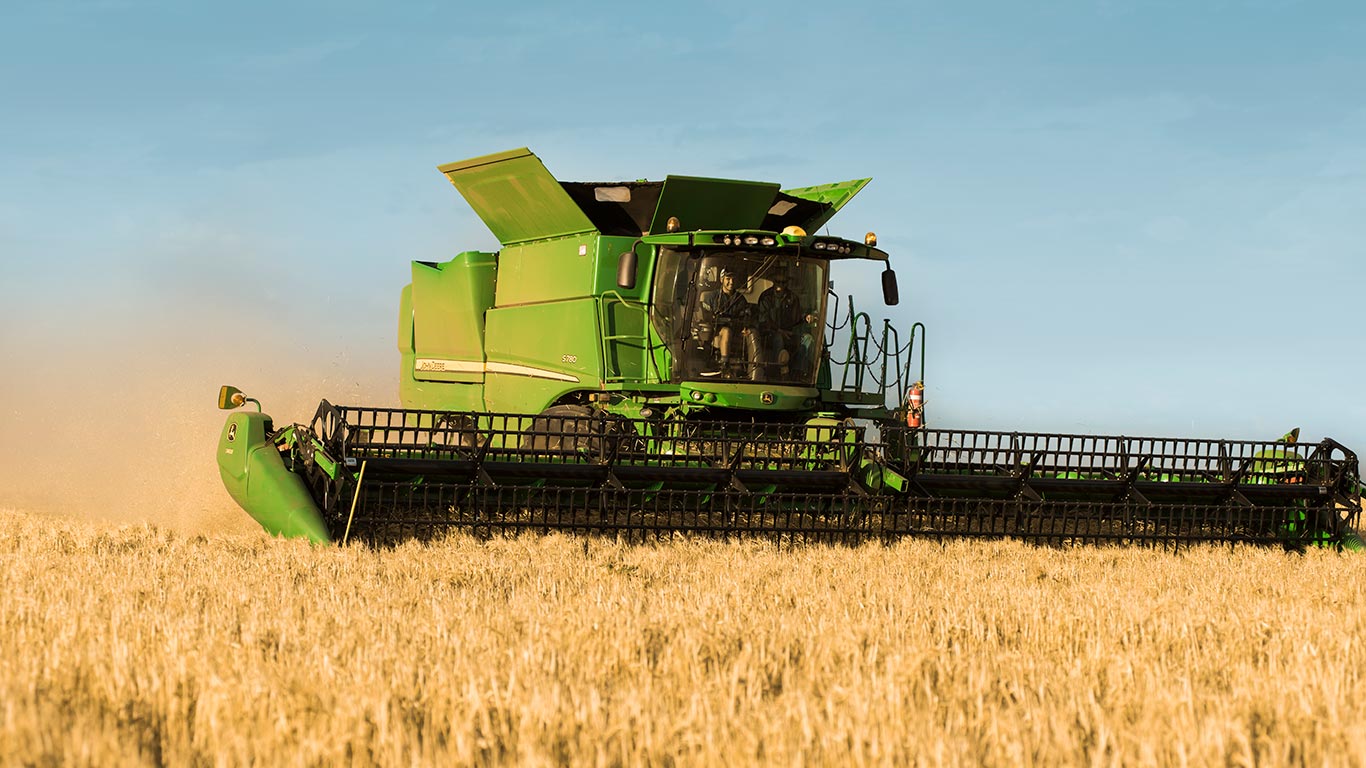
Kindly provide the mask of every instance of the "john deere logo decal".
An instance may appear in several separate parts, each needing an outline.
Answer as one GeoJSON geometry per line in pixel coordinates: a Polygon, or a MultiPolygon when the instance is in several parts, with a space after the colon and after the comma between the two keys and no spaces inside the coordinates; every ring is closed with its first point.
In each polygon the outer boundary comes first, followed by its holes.
{"type": "Polygon", "coordinates": [[[237,425],[234,423],[228,426],[226,437],[227,442],[231,442],[235,441],[235,436],[237,429],[237,425]]]}
{"type": "Polygon", "coordinates": [[[775,395],[771,392],[766,391],[761,393],[760,398],[762,403],[766,405],[772,405],[775,401],[775,395]]]}

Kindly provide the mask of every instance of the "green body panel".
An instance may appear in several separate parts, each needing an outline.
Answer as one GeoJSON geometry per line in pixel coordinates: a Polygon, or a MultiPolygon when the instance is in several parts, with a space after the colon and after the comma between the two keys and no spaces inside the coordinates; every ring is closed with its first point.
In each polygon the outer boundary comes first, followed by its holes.
{"type": "Polygon", "coordinates": [[[870,178],[787,190],[783,190],[785,194],[829,204],[830,208],[806,220],[801,226],[809,233],[814,233],[839,211],[847,203],[870,182],[870,178]]]}
{"type": "Polygon", "coordinates": [[[496,254],[466,252],[443,264],[435,265],[414,261],[412,268],[413,282],[404,288],[400,297],[398,341],[400,356],[399,388],[401,402],[416,408],[477,411],[484,409],[484,313],[493,302],[497,268],[496,254]]]}
{"type": "MultiPolygon", "coordinates": [[[[412,267],[411,306],[408,318],[400,318],[401,326],[405,321],[412,326],[411,346],[414,352],[422,352],[413,375],[420,380],[482,382],[482,372],[466,367],[443,365],[445,361],[484,362],[484,312],[493,305],[498,263],[495,254],[467,252],[446,263],[437,265],[415,262],[412,267]]],[[[404,340],[399,339],[402,352],[404,340]]]]}
{"type": "Polygon", "coordinates": [[[239,412],[229,415],[221,434],[218,447],[218,461],[221,477],[232,498],[272,535],[306,538],[316,543],[328,543],[330,539],[317,507],[300,477],[285,466],[279,449],[266,437],[271,428],[270,418],[262,413],[239,412]]]}
{"type": "Polygon", "coordinates": [[[575,233],[596,232],[594,225],[536,156],[524,148],[438,166],[503,245],[538,239],[555,238],[575,233]]]}
{"type": "Polygon", "coordinates": [[[1250,472],[1255,482],[1271,483],[1280,482],[1283,477],[1291,477],[1305,470],[1305,464],[1302,456],[1293,450],[1285,449],[1270,449],[1258,453],[1250,468],[1250,472]]]}
{"type": "Polygon", "coordinates": [[[486,313],[488,364],[484,399],[488,410],[536,414],[568,392],[600,389],[602,367],[600,337],[598,329],[598,300],[592,297],[548,303],[495,308],[486,313]]]}
{"type": "Polygon", "coordinates": [[[602,334],[602,378],[607,382],[655,383],[661,379],[667,380],[667,361],[651,360],[652,350],[662,347],[654,337],[649,321],[649,309],[647,304],[622,298],[610,292],[599,301],[599,324],[602,334]]]}
{"type": "Polygon", "coordinates": [[[500,307],[565,300],[612,293],[628,298],[643,300],[648,297],[647,271],[652,265],[646,249],[637,250],[643,255],[640,273],[641,278],[634,289],[620,288],[617,284],[617,266],[621,254],[631,249],[634,240],[630,238],[582,234],[569,237],[523,244],[506,248],[497,257],[497,286],[495,306],[500,307]]]}
{"type": "Polygon", "coordinates": [[[580,298],[593,295],[597,282],[597,242],[599,238],[595,233],[522,244],[505,248],[499,255],[499,270],[495,306],[504,307],[580,298]]]}
{"type": "Polygon", "coordinates": [[[682,230],[754,230],[760,227],[779,189],[778,184],[670,175],[666,179],[650,229],[653,234],[665,232],[668,219],[674,217],[678,219],[682,230]]]}
{"type": "Polygon", "coordinates": [[[871,491],[884,491],[902,494],[910,491],[910,485],[906,477],[881,462],[872,460],[865,457],[860,466],[860,477],[864,487],[871,491]]]}
{"type": "Polygon", "coordinates": [[[415,360],[411,353],[406,353],[401,356],[401,367],[399,391],[400,400],[406,407],[431,410],[480,411],[485,410],[484,399],[484,382],[470,383],[437,381],[416,379],[413,375],[415,360]]]}

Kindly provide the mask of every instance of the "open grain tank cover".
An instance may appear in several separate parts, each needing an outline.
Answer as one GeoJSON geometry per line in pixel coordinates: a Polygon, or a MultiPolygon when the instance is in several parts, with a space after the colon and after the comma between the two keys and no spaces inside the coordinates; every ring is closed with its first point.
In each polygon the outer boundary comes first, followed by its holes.
{"type": "Polygon", "coordinates": [[[529,149],[522,148],[438,166],[503,245],[596,231],[596,227],[579,206],[529,149]]]}

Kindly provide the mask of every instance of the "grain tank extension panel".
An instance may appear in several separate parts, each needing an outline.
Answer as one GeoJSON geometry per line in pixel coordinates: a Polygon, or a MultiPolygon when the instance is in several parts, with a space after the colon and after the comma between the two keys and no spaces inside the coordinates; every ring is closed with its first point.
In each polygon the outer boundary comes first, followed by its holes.
{"type": "Polygon", "coordinates": [[[442,171],[503,245],[595,231],[595,226],[536,156],[523,148],[439,166],[442,171]]]}

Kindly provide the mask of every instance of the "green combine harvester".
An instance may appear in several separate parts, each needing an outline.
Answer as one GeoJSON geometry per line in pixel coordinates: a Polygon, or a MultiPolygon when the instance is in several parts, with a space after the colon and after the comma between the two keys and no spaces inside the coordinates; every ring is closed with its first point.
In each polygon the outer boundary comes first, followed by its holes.
{"type": "Polygon", "coordinates": [[[560,530],[644,539],[683,533],[845,542],[901,537],[1016,537],[1047,544],[1114,542],[1176,547],[1205,541],[1359,548],[1360,473],[1356,455],[1331,439],[1301,444],[1295,434],[1264,442],[929,429],[923,423],[924,327],[917,322],[905,337],[832,292],[831,273],[850,259],[881,262],[884,303],[898,304],[897,278],[872,232],[858,241],[816,234],[869,180],[785,190],[771,183],[677,176],[659,182],[561,183],[525,148],[439,167],[502,243],[498,252],[466,251],[443,263],[412,262],[412,281],[401,294],[398,335],[401,408],[342,406],[323,401],[309,423],[277,424],[238,389],[223,387],[219,407],[255,406],[229,415],[217,448],[221,476],[234,499],[270,533],[328,541],[385,542],[461,529],[477,533],[560,530]]]}

